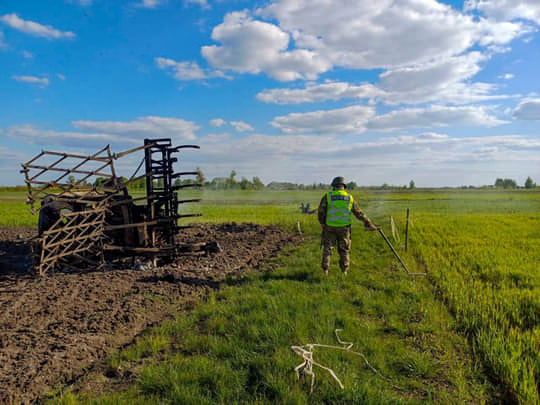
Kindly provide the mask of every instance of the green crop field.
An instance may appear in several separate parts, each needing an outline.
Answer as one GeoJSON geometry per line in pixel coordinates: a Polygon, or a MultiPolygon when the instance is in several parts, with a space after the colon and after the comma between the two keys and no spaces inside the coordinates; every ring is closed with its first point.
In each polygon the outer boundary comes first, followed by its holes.
{"type": "MultiPolygon", "coordinates": [[[[522,190],[417,190],[398,192],[380,191],[352,192],[368,215],[391,236],[391,216],[401,240],[391,239],[411,271],[427,271],[427,277],[412,277],[405,274],[377,232],[363,232],[359,223],[354,225],[350,275],[345,278],[339,272],[335,255],[328,279],[320,271],[319,227],[315,216],[300,215],[300,202],[318,204],[321,192],[201,192],[204,202],[188,209],[204,212],[203,222],[251,222],[280,225],[296,233],[299,222],[305,240],[297,246],[288,247],[260,273],[247,273],[239,280],[231,280],[188,313],[179,312],[177,318],[149,331],[128,347],[108,359],[109,368],[130,370],[137,378],[116,391],[99,395],[91,393],[73,394],[68,387],[57,392],[52,403],[180,403],[184,404],[275,403],[365,403],[370,404],[419,403],[510,403],[533,404],[539,402],[540,358],[540,193],[522,190]],[[379,372],[375,373],[361,357],[331,349],[315,348],[314,360],[334,370],[344,386],[343,391],[327,371],[314,367],[316,376],[313,394],[309,394],[310,377],[303,383],[297,380],[293,369],[303,361],[289,347],[311,343],[337,345],[334,329],[342,329],[341,335],[379,372]],[[403,250],[406,209],[411,211],[409,250],[403,250]]],[[[38,220],[27,213],[21,197],[0,195],[0,225],[33,225],[38,220]]]]}

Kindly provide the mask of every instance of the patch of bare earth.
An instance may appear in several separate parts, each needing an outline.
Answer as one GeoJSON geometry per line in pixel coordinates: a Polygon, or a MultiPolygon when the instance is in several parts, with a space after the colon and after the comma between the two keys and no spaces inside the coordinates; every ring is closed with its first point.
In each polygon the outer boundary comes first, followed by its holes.
{"type": "Polygon", "coordinates": [[[298,240],[295,236],[277,227],[233,223],[217,225],[199,225],[183,231],[179,243],[217,241],[224,252],[197,257],[181,257],[173,263],[157,268],[138,266],[134,269],[126,269],[89,272],[81,274],[57,273],[38,279],[31,272],[29,247],[24,239],[36,233],[32,228],[0,227],[0,403],[33,403],[43,397],[51,388],[64,385],[79,379],[94,365],[119,348],[131,343],[136,336],[149,327],[173,316],[176,311],[190,307],[229,276],[235,277],[245,272],[258,269],[262,261],[276,255],[281,248],[298,240]]]}

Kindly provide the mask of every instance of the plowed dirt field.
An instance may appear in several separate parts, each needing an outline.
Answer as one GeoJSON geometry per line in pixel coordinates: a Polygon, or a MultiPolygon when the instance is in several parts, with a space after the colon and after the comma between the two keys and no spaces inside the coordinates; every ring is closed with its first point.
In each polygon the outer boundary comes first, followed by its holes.
{"type": "Polygon", "coordinates": [[[149,327],[173,316],[175,312],[189,309],[228,277],[234,277],[259,268],[262,261],[276,255],[281,248],[296,242],[297,237],[277,227],[233,223],[217,225],[198,225],[182,232],[180,243],[217,241],[224,252],[198,257],[183,257],[164,267],[150,268],[138,265],[133,268],[90,272],[79,274],[58,272],[41,278],[33,276],[27,238],[35,235],[35,230],[31,228],[0,227],[0,403],[35,403],[50,390],[78,380],[96,364],[114,351],[132,342],[136,336],[149,327]]]}

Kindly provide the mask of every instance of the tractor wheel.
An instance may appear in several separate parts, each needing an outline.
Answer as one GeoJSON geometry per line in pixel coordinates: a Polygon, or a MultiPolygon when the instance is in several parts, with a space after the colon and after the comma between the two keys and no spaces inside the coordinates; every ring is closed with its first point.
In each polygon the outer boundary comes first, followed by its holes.
{"type": "Polygon", "coordinates": [[[50,197],[45,197],[42,202],[42,208],[40,209],[38,223],[38,233],[40,237],[45,231],[50,229],[60,218],[61,212],[65,210],[70,211],[74,211],[74,206],[70,202],[64,201],[57,201],[50,197]]]}

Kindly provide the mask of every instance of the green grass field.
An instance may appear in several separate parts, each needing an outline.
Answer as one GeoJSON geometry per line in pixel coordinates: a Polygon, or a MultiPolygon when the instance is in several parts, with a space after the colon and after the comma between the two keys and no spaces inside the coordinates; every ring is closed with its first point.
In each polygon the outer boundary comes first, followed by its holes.
{"type": "MultiPolygon", "coordinates": [[[[364,403],[368,404],[421,403],[538,403],[540,374],[540,230],[540,193],[521,190],[511,192],[475,190],[418,190],[399,192],[353,192],[368,215],[390,235],[390,216],[394,219],[402,240],[393,242],[412,271],[427,271],[428,277],[407,277],[377,233],[363,232],[359,223],[354,227],[350,274],[345,278],[340,275],[335,256],[328,279],[320,272],[319,227],[315,216],[300,215],[300,202],[317,206],[321,192],[203,192],[204,203],[188,209],[204,212],[203,222],[251,222],[280,225],[296,232],[298,220],[305,237],[303,244],[288,248],[261,273],[248,273],[240,280],[232,280],[187,314],[180,311],[176,319],[149,331],[132,345],[108,359],[109,367],[133,371],[138,378],[122,390],[97,397],[89,393],[75,395],[67,388],[58,392],[52,403],[180,403],[184,404],[245,403],[364,403]],[[316,349],[314,359],[334,370],[346,388],[342,391],[327,371],[317,368],[314,392],[309,394],[309,376],[303,384],[297,381],[293,368],[303,361],[289,346],[313,343],[336,345],[334,330],[339,328],[343,339],[354,343],[352,350],[360,351],[379,373],[374,373],[360,357],[328,349],[316,349]],[[406,208],[411,209],[409,252],[402,251],[406,208]]],[[[29,214],[20,199],[0,194],[0,225],[34,225],[37,220],[29,214]]]]}

